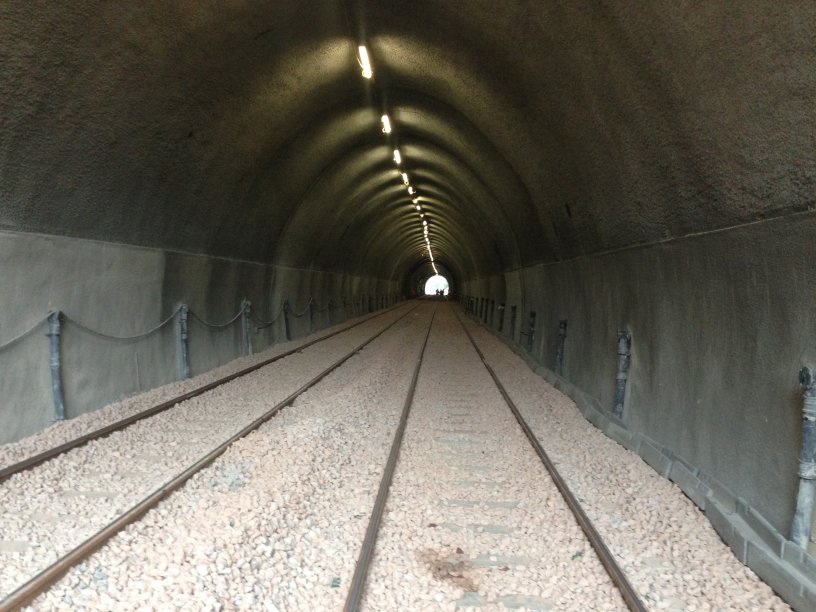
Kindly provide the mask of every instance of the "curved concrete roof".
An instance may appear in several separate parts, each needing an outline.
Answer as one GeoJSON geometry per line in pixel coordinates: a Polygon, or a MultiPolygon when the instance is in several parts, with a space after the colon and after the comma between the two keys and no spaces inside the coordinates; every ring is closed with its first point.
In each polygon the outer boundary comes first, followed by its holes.
{"type": "Polygon", "coordinates": [[[434,254],[452,277],[461,279],[734,225],[814,207],[816,166],[816,3],[800,2],[619,3],[468,0],[306,1],[184,3],[172,2],[8,2],[0,4],[0,228],[62,234],[259,261],[371,275],[405,281],[419,270],[429,274],[421,227],[390,153],[396,145],[429,217],[434,254]],[[359,42],[368,45],[376,73],[370,82],[361,78],[355,52],[359,42]],[[380,113],[388,112],[395,126],[390,138],[380,132],[380,113]]]}

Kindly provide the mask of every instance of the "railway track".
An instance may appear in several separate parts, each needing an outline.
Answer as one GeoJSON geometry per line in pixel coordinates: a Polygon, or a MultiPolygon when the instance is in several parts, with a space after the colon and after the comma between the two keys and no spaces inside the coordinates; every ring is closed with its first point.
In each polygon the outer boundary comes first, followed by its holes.
{"type": "MultiPolygon", "coordinates": [[[[594,477],[591,493],[610,486],[604,467],[595,455],[604,440],[588,442],[592,456],[582,455],[577,469],[571,454],[592,432],[560,430],[567,425],[539,399],[548,389],[519,383],[528,373],[496,354],[490,340],[456,318],[453,308],[426,302],[371,345],[298,396],[294,409],[285,409],[233,444],[170,496],[161,490],[169,475],[153,488],[164,500],[79,564],[58,568],[56,557],[47,561],[66,575],[31,603],[34,609],[181,609],[194,605],[199,609],[340,610],[454,610],[474,612],[504,608],[598,610],[646,609],[633,591],[623,593],[614,581],[632,579],[649,608],[677,608],[677,590],[659,590],[667,565],[643,567],[656,559],[651,535],[674,521],[675,515],[637,533],[644,543],[635,559],[621,517],[637,514],[626,505],[598,512],[598,503],[580,479],[569,481],[616,552],[611,571],[603,566],[604,542],[591,543],[584,532],[593,528],[574,516],[557,485],[542,467],[543,450],[532,445],[531,432],[508,406],[508,388],[539,438],[556,441],[547,445],[560,470],[572,479],[588,460],[594,477]],[[618,557],[629,575],[614,570],[618,557]],[[558,446],[561,439],[572,440],[566,449],[558,446]],[[480,350],[490,358],[487,371],[480,350]]],[[[289,374],[305,367],[296,354],[272,367],[273,376],[248,376],[180,405],[181,420],[170,424],[185,435],[233,419],[232,403],[254,420],[321,369],[344,356],[328,342],[315,347],[322,354],[311,372],[294,380],[289,374]]],[[[764,584],[751,591],[727,591],[717,599],[725,609],[748,609],[755,592],[764,609],[785,609],[764,584]]],[[[72,474],[57,467],[64,461],[78,471],[98,469],[94,442],[41,467],[68,481],[72,474]]],[[[114,464],[136,471],[152,463],[130,458],[124,451],[142,440],[127,438],[140,424],[109,436],[122,450],[114,464]]],[[[90,494],[83,502],[88,514],[101,512],[119,498],[98,499],[85,480],[76,480],[65,486],[90,494]]],[[[13,515],[4,496],[12,477],[0,491],[0,561],[13,515]]],[[[373,327],[359,327],[342,352],[373,334],[373,327]]],[[[670,545],[698,551],[683,529],[670,545]]],[[[710,602],[716,597],[709,591],[683,596],[687,602],[710,602]]],[[[627,487],[639,466],[621,462],[627,487]]],[[[683,581],[698,557],[692,555],[675,578],[683,581]]],[[[176,461],[185,443],[159,459],[176,461]]],[[[727,575],[731,586],[741,570],[738,566],[727,575]]],[[[57,532],[65,526],[38,518],[57,532]]],[[[13,609],[11,601],[2,601],[0,610],[13,609]]],[[[116,529],[112,519],[99,527],[116,529]]],[[[168,442],[160,428],[158,443],[168,442]]],[[[647,476],[648,487],[660,486],[647,476]]]]}
{"type": "MultiPolygon", "coordinates": [[[[382,527],[383,518],[388,515],[389,497],[404,437],[417,387],[430,333],[429,327],[422,350],[415,364],[412,382],[407,393],[399,425],[394,436],[389,454],[346,598],[344,612],[353,612],[365,607],[376,609],[399,609],[406,605],[406,601],[389,600],[383,592],[383,584],[375,584],[379,599],[373,604],[365,598],[372,564],[376,563],[378,535],[382,527]]],[[[464,323],[457,313],[457,320],[506,405],[560,494],[626,606],[633,611],[647,610],[644,604],[574,496],[543,449],[484,356],[464,323]]],[[[431,571],[437,579],[450,582],[471,592],[490,592],[487,587],[478,587],[479,568],[468,565],[472,559],[458,546],[454,553],[427,549],[422,553],[431,571]]],[[[489,567],[491,562],[502,562],[499,571],[510,571],[515,559],[511,557],[487,556],[477,555],[475,560],[489,567]]],[[[467,500],[448,500],[456,504],[492,507],[509,512],[515,502],[483,502],[467,500]]],[[[541,600],[516,594],[501,603],[533,607],[548,605],[541,600]]],[[[488,602],[481,595],[459,600],[456,606],[477,608],[488,602]]],[[[391,566],[372,579],[376,581],[389,573],[398,573],[396,557],[405,554],[390,552],[391,566]]],[[[428,522],[427,527],[436,529],[442,524],[455,533],[463,528],[452,520],[443,522],[428,522]]],[[[446,515],[445,511],[432,510],[444,518],[463,515],[454,510],[446,515]]],[[[479,432],[472,430],[466,436],[495,435],[495,432],[479,432]]],[[[505,526],[488,524],[489,529],[502,533],[505,526]]],[[[408,576],[411,563],[405,562],[403,570],[408,576]]],[[[477,414],[460,413],[465,418],[475,419],[477,414]]],[[[457,453],[467,455],[468,450],[460,449],[457,453]]],[[[436,601],[440,604],[445,597],[441,594],[436,601]]],[[[402,508],[414,503],[413,499],[402,508]]],[[[423,435],[431,435],[427,429],[423,435]]],[[[388,564],[384,558],[382,565],[388,564]]],[[[489,466],[470,466],[476,468],[489,466]]],[[[431,416],[435,420],[441,417],[431,416]]]]}
{"type": "Polygon", "coordinates": [[[31,469],[74,449],[128,427],[140,421],[166,411],[182,402],[199,396],[222,385],[252,373],[262,368],[354,328],[393,311],[395,306],[349,325],[319,336],[303,344],[211,382],[200,386],[128,417],[117,421],[14,463],[0,468],[0,483],[17,474],[31,469]]]}
{"type": "MultiPolygon", "coordinates": [[[[158,469],[158,486],[142,483],[152,490],[138,502],[124,509],[111,504],[109,520],[101,527],[83,524],[73,527],[77,542],[65,552],[47,545],[49,530],[53,530],[53,517],[41,516],[43,528],[37,535],[48,552],[47,565],[13,590],[1,590],[0,611],[18,610],[49,588],[73,567],[88,557],[128,525],[138,520],[165,498],[182,487],[189,479],[209,466],[233,444],[257,429],[389,330],[415,310],[414,305],[401,312],[388,311],[328,334],[281,354],[123,420],[4,469],[2,475],[4,482],[0,492],[0,504],[10,517],[17,506],[32,495],[39,495],[45,504],[51,497],[55,505],[63,505],[80,524],[84,514],[95,515],[94,501],[98,496],[114,500],[118,492],[72,490],[67,500],[55,484],[66,478],[73,478],[73,488],[82,487],[83,476],[73,477],[60,471],[59,457],[67,452],[85,453],[83,459],[88,469],[121,469],[123,462],[135,473],[113,473],[110,475],[142,479],[150,469],[158,469]],[[198,414],[196,401],[207,393],[221,393],[239,383],[238,379],[248,376],[276,362],[293,366],[275,373],[280,377],[281,399],[241,408],[241,414],[250,413],[242,424],[220,413],[198,414]],[[188,440],[178,448],[162,448],[162,442],[169,427],[189,427],[190,422],[198,425],[199,440],[188,440]],[[36,470],[50,472],[51,482],[44,491],[33,492],[17,488],[19,478],[36,470]],[[305,375],[297,371],[297,358],[309,347],[315,347],[327,365],[305,375]],[[121,455],[118,451],[124,436],[142,436],[145,457],[121,455]],[[393,319],[377,326],[379,317],[390,312],[393,319]],[[107,455],[107,468],[99,460],[101,455],[107,455]],[[344,347],[351,340],[353,348],[344,347]],[[136,465],[143,459],[147,465],[136,465]]],[[[6,533],[15,526],[3,524],[6,533]]]]}

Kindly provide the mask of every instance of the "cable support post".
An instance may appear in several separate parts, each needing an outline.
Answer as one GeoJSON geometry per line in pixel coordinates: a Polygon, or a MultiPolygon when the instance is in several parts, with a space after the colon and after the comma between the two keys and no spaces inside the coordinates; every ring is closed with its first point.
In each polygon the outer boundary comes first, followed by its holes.
{"type": "Polygon", "coordinates": [[[189,309],[187,304],[182,304],[179,308],[179,344],[180,366],[180,375],[182,380],[190,379],[191,375],[189,357],[188,334],[188,319],[189,309]]]}
{"type": "Polygon", "coordinates": [[[791,527],[790,540],[798,547],[807,550],[810,542],[813,522],[814,503],[816,502],[816,376],[812,368],[805,366],[799,371],[799,382],[803,392],[802,421],[802,438],[799,461],[798,472],[799,482],[794,515],[791,527]]]}
{"type": "Polygon", "coordinates": [[[284,331],[285,335],[285,340],[290,342],[291,338],[289,316],[289,305],[288,300],[285,300],[283,304],[284,331]]]}
{"type": "Polygon", "coordinates": [[[242,308],[241,310],[242,314],[244,338],[244,349],[246,355],[253,355],[253,349],[251,301],[244,299],[242,302],[242,308]]]}
{"type": "Polygon", "coordinates": [[[626,386],[630,367],[632,334],[627,330],[623,329],[618,331],[617,342],[618,369],[616,376],[615,398],[613,410],[613,415],[620,420],[623,416],[626,386]]]}
{"type": "Polygon", "coordinates": [[[555,369],[555,373],[561,377],[563,374],[563,365],[565,344],[567,329],[567,319],[563,319],[559,321],[558,341],[556,354],[555,369]]]}
{"type": "Polygon", "coordinates": [[[55,411],[55,421],[61,421],[65,420],[65,412],[64,397],[61,376],[61,327],[63,316],[62,311],[53,311],[48,313],[47,318],[49,325],[49,329],[48,333],[50,350],[49,361],[52,385],[52,392],[55,411]]]}

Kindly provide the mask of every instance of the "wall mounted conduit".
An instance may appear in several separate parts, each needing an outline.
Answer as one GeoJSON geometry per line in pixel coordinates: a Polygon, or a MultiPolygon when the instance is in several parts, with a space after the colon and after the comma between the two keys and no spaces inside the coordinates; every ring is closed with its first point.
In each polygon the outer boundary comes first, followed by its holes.
{"type": "Polygon", "coordinates": [[[565,344],[567,329],[567,320],[565,319],[559,320],[558,341],[555,364],[555,373],[560,376],[563,375],[563,365],[565,344]]]}
{"type": "Polygon", "coordinates": [[[624,409],[626,386],[630,364],[631,338],[631,333],[626,330],[618,330],[618,336],[617,345],[618,367],[616,377],[615,399],[614,400],[613,415],[618,418],[622,418],[624,409]]]}
{"type": "Polygon", "coordinates": [[[50,367],[53,397],[55,412],[55,420],[60,421],[65,420],[65,409],[63,392],[62,387],[61,362],[61,324],[63,316],[60,311],[48,313],[49,331],[48,332],[50,352],[50,367]]]}
{"type": "Polygon", "coordinates": [[[808,367],[803,367],[799,374],[799,381],[803,390],[802,427],[802,440],[798,474],[799,478],[799,486],[790,538],[798,546],[807,550],[811,534],[812,526],[814,503],[816,499],[816,380],[812,369],[808,367]]]}

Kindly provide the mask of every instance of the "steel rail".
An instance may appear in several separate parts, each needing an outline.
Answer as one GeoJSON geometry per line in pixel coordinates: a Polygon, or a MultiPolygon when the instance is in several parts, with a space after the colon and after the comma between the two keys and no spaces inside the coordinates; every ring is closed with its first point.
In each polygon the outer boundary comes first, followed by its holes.
{"type": "Polygon", "coordinates": [[[377,495],[360,552],[344,606],[344,612],[356,612],[359,608],[364,590],[367,576],[374,550],[381,521],[399,454],[417,383],[419,374],[436,312],[436,307],[432,315],[421,350],[417,358],[412,378],[403,407],[399,423],[393,439],[388,459],[382,476],[377,495]]]}
{"type": "MultiPolygon", "coordinates": [[[[214,381],[206,384],[126,418],[120,420],[52,448],[0,469],[0,483],[16,474],[33,468],[71,450],[125,428],[136,422],[153,416],[171,408],[179,403],[198,396],[217,387],[253,372],[274,362],[310,347],[315,344],[358,326],[375,318],[390,312],[399,306],[394,306],[355,323],[324,335],[270,358],[214,381]]],[[[414,306],[409,312],[418,306],[414,306]]]]}
{"type": "Polygon", "coordinates": [[[329,366],[276,405],[190,466],[99,531],[25,583],[0,602],[0,612],[9,612],[18,610],[27,605],[52,586],[75,565],[87,558],[128,525],[138,520],[165,498],[184,485],[187,480],[211,464],[235,442],[260,427],[284,408],[292,404],[299,396],[319,382],[416,309],[418,305],[412,308],[329,366]]]}
{"type": "Polygon", "coordinates": [[[633,612],[646,612],[646,607],[611,552],[575,497],[518,409],[493,369],[487,362],[483,354],[457,311],[456,316],[459,322],[511,411],[544,465],[550,474],[555,484],[599,558],[601,562],[629,608],[633,612]]]}

